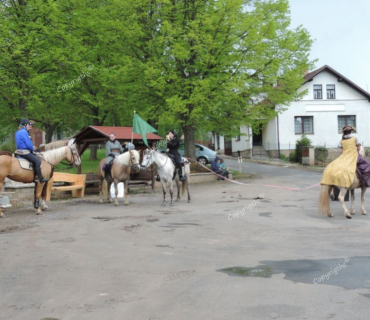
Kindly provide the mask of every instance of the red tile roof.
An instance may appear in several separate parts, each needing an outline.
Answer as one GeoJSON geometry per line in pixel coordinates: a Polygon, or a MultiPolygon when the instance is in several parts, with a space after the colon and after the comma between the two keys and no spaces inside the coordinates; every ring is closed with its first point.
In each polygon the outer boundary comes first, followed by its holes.
{"type": "MultiPolygon", "coordinates": [[[[132,136],[132,127],[125,127],[103,126],[88,126],[91,128],[99,132],[108,137],[109,137],[110,133],[115,133],[117,139],[122,140],[130,140],[132,136]]],[[[148,140],[162,140],[162,137],[159,136],[153,133],[149,133],[146,135],[148,140]]],[[[141,140],[142,138],[143,137],[139,134],[134,133],[133,135],[133,139],[136,140],[141,140]]]]}

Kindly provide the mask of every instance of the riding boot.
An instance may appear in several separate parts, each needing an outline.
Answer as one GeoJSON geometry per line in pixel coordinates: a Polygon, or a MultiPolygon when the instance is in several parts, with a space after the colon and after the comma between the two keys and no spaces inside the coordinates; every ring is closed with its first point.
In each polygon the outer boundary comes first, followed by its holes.
{"type": "Polygon", "coordinates": [[[179,178],[180,181],[184,181],[185,179],[182,174],[182,169],[181,164],[177,166],[179,178]]]}
{"type": "Polygon", "coordinates": [[[109,180],[110,171],[109,168],[109,164],[106,164],[105,168],[104,172],[105,170],[105,175],[104,179],[107,180],[109,180]]]}
{"type": "Polygon", "coordinates": [[[47,178],[44,178],[42,175],[40,166],[35,166],[34,169],[35,173],[38,177],[40,183],[48,182],[51,179],[47,178]]]}

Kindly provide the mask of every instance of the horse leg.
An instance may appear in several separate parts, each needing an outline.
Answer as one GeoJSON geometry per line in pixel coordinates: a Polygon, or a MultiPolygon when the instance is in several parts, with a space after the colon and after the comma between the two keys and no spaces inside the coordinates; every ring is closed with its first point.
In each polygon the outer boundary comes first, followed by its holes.
{"type": "Polygon", "coordinates": [[[180,199],[180,187],[181,189],[179,180],[176,176],[175,182],[176,180],[177,190],[177,197],[175,201],[178,202],[180,199]]]}
{"type": "Polygon", "coordinates": [[[124,205],[128,205],[129,204],[128,195],[128,185],[129,179],[127,179],[124,183],[124,205]]]}
{"type": "Polygon", "coordinates": [[[110,180],[111,181],[107,182],[107,201],[111,203],[113,202],[113,200],[110,195],[111,185],[112,185],[112,181],[110,180]]]}
{"type": "Polygon", "coordinates": [[[45,185],[38,182],[37,182],[35,186],[34,201],[34,205],[35,211],[37,215],[41,213],[40,202],[41,195],[42,191],[42,189],[44,186],[45,185]]]}
{"type": "Polygon", "coordinates": [[[103,203],[103,197],[102,188],[103,182],[103,178],[100,174],[99,179],[99,203],[103,203]]]}
{"type": "Polygon", "coordinates": [[[351,216],[351,215],[348,210],[344,203],[344,198],[348,189],[346,188],[341,187],[340,189],[340,193],[338,197],[338,199],[340,202],[344,211],[345,217],[349,219],[353,218],[351,216]]]}
{"type": "Polygon", "coordinates": [[[47,189],[48,185],[47,184],[49,183],[45,183],[43,186],[41,194],[41,199],[42,197],[41,204],[41,210],[45,211],[46,209],[47,211],[48,207],[46,204],[46,197],[47,189]]]}
{"type": "MultiPolygon", "coordinates": [[[[2,211],[1,206],[0,207],[0,218],[5,217],[5,215],[2,211]]],[[[6,178],[0,180],[0,190],[1,190],[5,179],[6,178]]]]}
{"type": "Polygon", "coordinates": [[[162,186],[163,192],[163,201],[162,206],[166,206],[167,201],[166,200],[166,186],[163,180],[161,179],[162,186]]]}
{"type": "Polygon", "coordinates": [[[119,206],[118,197],[118,184],[116,180],[114,180],[115,195],[114,204],[115,206],[119,206]]]}
{"type": "Polygon", "coordinates": [[[367,215],[366,208],[365,210],[364,203],[364,199],[365,193],[367,188],[365,186],[361,186],[361,211],[362,215],[367,215]]]}
{"type": "Polygon", "coordinates": [[[189,176],[190,178],[189,174],[186,174],[185,177],[186,188],[188,196],[188,203],[192,202],[191,201],[191,199],[189,189],[189,176]]]}
{"type": "Polygon", "coordinates": [[[355,214],[355,211],[353,207],[354,202],[355,198],[354,191],[356,190],[352,189],[350,190],[351,192],[351,203],[350,212],[352,215],[355,214]]]}
{"type": "Polygon", "coordinates": [[[170,195],[171,199],[170,206],[174,206],[173,201],[173,182],[174,181],[170,180],[170,187],[169,185],[170,191],[170,195]]]}

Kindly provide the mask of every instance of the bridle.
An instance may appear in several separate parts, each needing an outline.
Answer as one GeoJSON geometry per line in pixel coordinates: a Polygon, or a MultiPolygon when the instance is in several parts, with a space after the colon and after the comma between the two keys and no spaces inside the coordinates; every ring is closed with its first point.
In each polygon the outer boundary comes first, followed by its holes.
{"type": "Polygon", "coordinates": [[[132,150],[128,150],[128,151],[130,155],[129,159],[129,163],[128,165],[124,164],[121,165],[123,165],[130,168],[134,168],[139,166],[140,168],[140,163],[133,163],[132,156],[135,160],[135,157],[132,152],[132,150]]]}
{"type": "MultiPolygon", "coordinates": [[[[153,153],[154,152],[156,151],[153,149],[148,151],[149,155],[150,153],[150,158],[148,155],[148,164],[150,161],[153,165],[154,162],[152,161],[153,153]]],[[[157,169],[159,169],[165,166],[169,158],[170,157],[166,156],[166,160],[164,164],[162,166],[158,166],[158,164],[156,164],[157,166],[156,170],[157,169]]],[[[143,167],[145,168],[148,166],[143,167]]],[[[152,170],[154,170],[153,168],[152,170]]],[[[144,155],[145,157],[145,154],[144,155]]]]}

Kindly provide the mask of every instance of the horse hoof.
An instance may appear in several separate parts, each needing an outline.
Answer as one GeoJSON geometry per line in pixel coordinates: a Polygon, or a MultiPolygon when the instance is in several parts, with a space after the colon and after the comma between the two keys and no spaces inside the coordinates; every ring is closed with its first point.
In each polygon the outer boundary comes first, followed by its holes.
{"type": "Polygon", "coordinates": [[[367,212],[365,211],[361,213],[363,214],[361,215],[367,215],[367,212]]]}
{"type": "Polygon", "coordinates": [[[327,215],[329,218],[334,216],[334,214],[330,213],[327,215]]]}
{"type": "Polygon", "coordinates": [[[112,199],[108,199],[109,203],[112,203],[114,201],[112,199]]]}
{"type": "Polygon", "coordinates": [[[126,207],[129,203],[130,202],[125,202],[124,204],[126,207]]]}
{"type": "Polygon", "coordinates": [[[352,219],[351,215],[346,215],[347,220],[348,219],[352,219]]]}
{"type": "Polygon", "coordinates": [[[120,205],[118,204],[120,203],[116,202],[115,201],[114,206],[118,207],[120,205]]]}
{"type": "Polygon", "coordinates": [[[1,218],[5,218],[7,216],[5,214],[1,214],[0,217],[1,218]]]}
{"type": "Polygon", "coordinates": [[[102,198],[101,200],[100,198],[99,203],[102,204],[103,202],[102,198]]]}
{"type": "Polygon", "coordinates": [[[169,205],[172,207],[175,205],[172,203],[169,205]]]}
{"type": "Polygon", "coordinates": [[[189,201],[188,199],[188,203],[191,203],[190,199],[189,201]]]}

